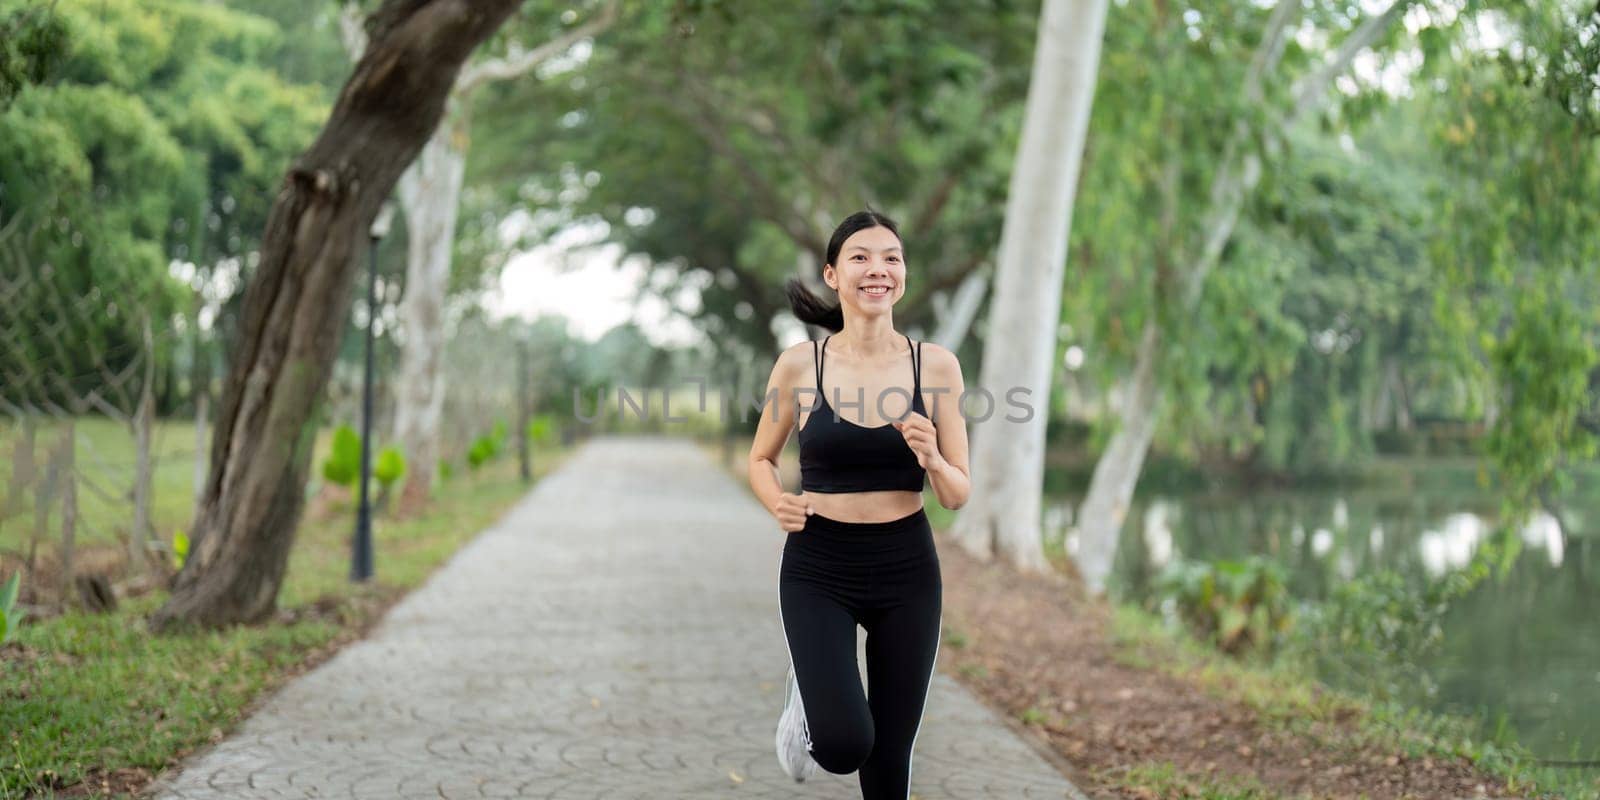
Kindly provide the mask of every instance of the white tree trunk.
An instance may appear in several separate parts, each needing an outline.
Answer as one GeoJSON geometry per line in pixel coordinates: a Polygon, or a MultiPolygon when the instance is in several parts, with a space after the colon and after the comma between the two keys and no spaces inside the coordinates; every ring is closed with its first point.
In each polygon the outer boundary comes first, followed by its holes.
{"type": "Polygon", "coordinates": [[[988,288],[988,276],[982,270],[975,270],[964,278],[951,299],[947,300],[941,295],[935,298],[935,309],[939,324],[931,340],[953,351],[958,350],[968,334],[988,288]]]}
{"type": "Polygon", "coordinates": [[[449,332],[444,329],[444,314],[466,153],[454,145],[464,120],[448,119],[438,127],[410,168],[402,175],[397,188],[408,231],[407,272],[405,291],[399,310],[401,337],[399,376],[395,383],[394,439],[402,444],[407,463],[402,508],[414,509],[427,500],[436,473],[439,434],[445,395],[443,356],[449,332]]]}
{"type": "Polygon", "coordinates": [[[1121,530],[1158,420],[1163,391],[1158,378],[1159,330],[1152,320],[1147,322],[1142,332],[1133,372],[1127,381],[1118,412],[1119,426],[1096,464],[1087,494],[1077,517],[1078,548],[1075,559],[1086,587],[1092,594],[1102,593],[1113,565],[1121,530]]]}
{"type": "Polygon", "coordinates": [[[998,553],[1022,570],[1049,570],[1041,539],[1043,453],[1062,284],[1073,206],[1092,103],[1107,8],[1106,0],[1046,0],[1042,12],[1019,152],[1011,175],[979,387],[995,397],[994,415],[975,426],[971,469],[974,484],[969,503],[952,528],[957,541],[976,557],[987,559],[998,553]],[[1030,411],[1020,413],[1007,399],[1014,387],[1030,393],[1016,396],[1030,411]]]}
{"type": "MultiPolygon", "coordinates": [[[[443,330],[444,310],[468,139],[469,96],[476,88],[490,82],[520,78],[551,57],[567,51],[580,40],[600,33],[615,23],[620,11],[620,0],[609,0],[593,19],[531,49],[520,49],[505,57],[465,64],[448,100],[450,108],[419,155],[397,184],[401,209],[405,213],[409,236],[406,292],[400,310],[402,344],[400,374],[396,387],[393,437],[404,446],[407,476],[400,506],[413,510],[426,499],[437,471],[438,441],[445,389],[441,364],[449,332],[443,330]]],[[[359,4],[346,1],[339,18],[341,38],[350,58],[355,61],[367,46],[359,4]]]]}

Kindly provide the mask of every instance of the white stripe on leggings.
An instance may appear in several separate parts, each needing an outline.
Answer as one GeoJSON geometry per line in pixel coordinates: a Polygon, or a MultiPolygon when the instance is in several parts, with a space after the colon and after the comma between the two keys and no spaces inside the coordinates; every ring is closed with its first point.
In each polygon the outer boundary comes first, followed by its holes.
{"type": "MultiPolygon", "coordinates": [[[[792,670],[794,662],[782,616],[781,585],[778,607],[780,626],[788,655],[790,659],[792,670]]],[[[813,752],[808,719],[803,713],[802,718],[802,736],[807,752],[813,752]]],[[[778,575],[781,584],[781,569],[783,550],[780,548],[778,560],[778,575]]],[[[798,671],[795,669],[795,679],[796,691],[802,695],[802,711],[804,707],[803,700],[803,692],[799,691],[798,671]]],[[[785,702],[787,702],[787,693],[785,693],[785,702]]]]}
{"type": "Polygon", "coordinates": [[[942,602],[941,604],[939,624],[936,630],[935,650],[926,686],[922,712],[919,711],[918,724],[913,736],[911,751],[908,755],[907,776],[907,800],[910,798],[911,776],[911,767],[914,756],[915,741],[920,733],[920,728],[922,721],[922,716],[925,712],[928,695],[931,695],[931,682],[937,665],[937,655],[942,637],[942,602]]]}

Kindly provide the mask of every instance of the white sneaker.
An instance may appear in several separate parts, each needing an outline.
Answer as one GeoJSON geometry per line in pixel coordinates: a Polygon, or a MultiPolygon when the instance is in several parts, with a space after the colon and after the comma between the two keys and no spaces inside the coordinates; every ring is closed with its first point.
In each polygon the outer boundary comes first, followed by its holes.
{"type": "Polygon", "coordinates": [[[786,703],[778,723],[775,742],[778,760],[784,772],[798,783],[815,773],[817,765],[809,753],[811,745],[797,680],[791,663],[786,678],[786,703]]]}

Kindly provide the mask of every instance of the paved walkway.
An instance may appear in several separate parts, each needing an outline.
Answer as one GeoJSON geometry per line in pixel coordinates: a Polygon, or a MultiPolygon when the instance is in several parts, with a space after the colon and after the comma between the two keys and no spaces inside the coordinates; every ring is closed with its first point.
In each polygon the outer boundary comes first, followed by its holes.
{"type": "MultiPolygon", "coordinates": [[[[159,783],[156,796],[167,798],[684,798],[859,798],[857,778],[820,773],[799,786],[780,773],[772,743],[787,660],[777,610],[776,575],[783,532],[753,497],[697,447],[687,441],[644,437],[594,439],[391,611],[370,634],[283,688],[232,735],[159,783]]],[[[922,798],[1081,798],[1074,788],[957,683],[941,673],[935,678],[913,760],[913,795],[922,798]]]]}

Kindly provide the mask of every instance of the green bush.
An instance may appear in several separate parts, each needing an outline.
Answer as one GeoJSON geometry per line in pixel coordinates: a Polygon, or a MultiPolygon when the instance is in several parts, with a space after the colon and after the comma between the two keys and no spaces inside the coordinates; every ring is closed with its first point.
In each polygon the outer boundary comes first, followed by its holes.
{"type": "Polygon", "coordinates": [[[491,459],[495,454],[498,448],[492,439],[486,435],[475,440],[467,452],[468,467],[475,470],[491,459]]]}
{"type": "Polygon", "coordinates": [[[20,572],[14,572],[11,577],[0,591],[0,644],[12,638],[21,620],[16,604],[20,589],[20,572]]]}
{"type": "Polygon", "coordinates": [[[1270,560],[1257,555],[1242,561],[1203,562],[1178,559],[1170,563],[1157,579],[1158,596],[1173,601],[1180,617],[1201,637],[1226,652],[1236,654],[1246,651],[1272,648],[1291,625],[1290,604],[1283,567],[1270,560]]]}
{"type": "Polygon", "coordinates": [[[341,425],[333,432],[332,451],[322,466],[322,476],[331,483],[349,488],[354,486],[360,472],[361,442],[360,437],[350,425],[341,425]]]}
{"type": "Polygon", "coordinates": [[[11,580],[5,582],[5,589],[0,589],[0,646],[7,642],[16,632],[16,628],[22,620],[22,615],[16,608],[16,597],[22,589],[22,573],[11,573],[11,580]]]}
{"type": "Polygon", "coordinates": [[[503,449],[506,436],[506,423],[502,420],[497,422],[491,432],[477,438],[468,450],[467,456],[469,467],[475,469],[499,456],[503,449]]]}
{"type": "Polygon", "coordinates": [[[1443,642],[1443,618],[1457,599],[1469,593],[1493,574],[1493,565],[1502,557],[1499,543],[1492,540],[1481,545],[1472,562],[1437,579],[1417,582],[1387,568],[1338,584],[1325,601],[1307,607],[1294,638],[1294,646],[1322,672],[1361,676],[1367,694],[1389,700],[1433,681],[1419,660],[1443,642]]]}
{"type": "Polygon", "coordinates": [[[177,529],[174,534],[172,547],[174,559],[174,565],[175,569],[181,569],[185,561],[189,548],[189,539],[186,534],[182,529],[177,529]]]}
{"type": "Polygon", "coordinates": [[[400,449],[393,445],[385,447],[378,455],[373,468],[373,476],[379,483],[382,490],[386,492],[398,479],[404,475],[406,468],[406,461],[400,449]]]}
{"type": "Polygon", "coordinates": [[[549,414],[535,415],[529,420],[526,431],[527,437],[532,444],[545,444],[551,441],[555,431],[553,418],[549,414]]]}

